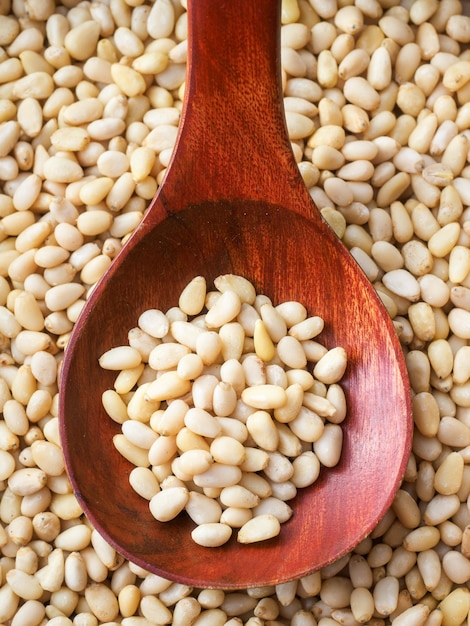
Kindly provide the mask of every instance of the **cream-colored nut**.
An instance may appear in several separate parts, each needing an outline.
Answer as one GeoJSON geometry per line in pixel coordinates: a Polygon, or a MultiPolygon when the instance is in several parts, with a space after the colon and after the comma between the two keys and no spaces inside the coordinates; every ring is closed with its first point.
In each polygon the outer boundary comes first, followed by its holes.
{"type": "Polygon", "coordinates": [[[185,507],[186,512],[197,525],[211,523],[216,523],[220,520],[222,509],[218,501],[203,494],[196,491],[190,491],[188,500],[185,507]]]}
{"type": "Polygon", "coordinates": [[[86,601],[92,612],[98,620],[105,621],[113,621],[117,616],[119,611],[119,607],[117,599],[112,590],[103,583],[94,583],[88,586],[84,590],[86,601]]]}
{"type": "Polygon", "coordinates": [[[241,305],[241,299],[235,291],[227,290],[217,299],[212,307],[208,311],[205,318],[206,324],[209,328],[219,328],[223,325],[233,320],[237,316],[240,311],[241,305]]]}
{"type": "Polygon", "coordinates": [[[194,483],[198,486],[204,488],[222,488],[234,485],[240,482],[242,472],[239,466],[228,465],[217,463],[213,463],[209,469],[198,475],[194,476],[194,483]]]}
{"type": "Polygon", "coordinates": [[[237,535],[237,540],[241,543],[252,543],[272,538],[278,535],[280,531],[280,522],[276,516],[269,514],[263,514],[253,518],[242,526],[237,535]]]}
{"type": "Polygon", "coordinates": [[[119,86],[123,93],[129,97],[134,97],[142,94],[145,92],[146,86],[145,80],[141,74],[132,68],[119,63],[115,63],[111,65],[111,75],[115,83],[119,86]]]}
{"type": "Polygon", "coordinates": [[[141,355],[136,349],[129,346],[119,346],[121,347],[112,348],[102,355],[99,360],[101,368],[108,369],[121,370],[127,368],[137,367],[141,362],[141,355]]]}
{"type": "Polygon", "coordinates": [[[223,293],[226,291],[233,291],[238,294],[238,295],[242,303],[253,304],[256,294],[254,286],[244,277],[232,274],[219,275],[214,281],[214,284],[217,289],[223,293]]]}
{"type": "Polygon", "coordinates": [[[131,463],[140,467],[147,467],[149,464],[149,460],[148,451],[133,444],[122,434],[116,434],[113,438],[113,444],[118,452],[131,463]]]}
{"type": "Polygon", "coordinates": [[[322,435],[324,428],[324,421],[314,412],[306,407],[302,406],[294,419],[289,422],[289,426],[293,433],[303,441],[313,442],[318,440],[322,435]]]}
{"type": "Polygon", "coordinates": [[[265,410],[266,409],[274,409],[284,406],[287,400],[285,389],[275,385],[256,385],[246,388],[242,393],[242,401],[254,408],[265,410]]]}
{"type": "Polygon", "coordinates": [[[100,27],[98,23],[92,20],[87,20],[73,28],[65,35],[64,42],[64,46],[72,58],[82,61],[92,56],[95,51],[100,32],[100,27]]]}
{"type": "Polygon", "coordinates": [[[216,417],[213,416],[208,412],[200,408],[189,408],[184,417],[184,422],[187,428],[188,428],[193,432],[199,435],[213,439],[219,435],[221,430],[220,424],[216,417]]]}
{"type": "Polygon", "coordinates": [[[329,384],[338,382],[342,377],[345,371],[347,364],[347,355],[344,349],[345,348],[338,347],[330,349],[318,362],[313,369],[314,376],[324,383],[329,384]]]}
{"type": "Polygon", "coordinates": [[[249,433],[257,445],[261,448],[267,451],[273,451],[277,450],[279,443],[279,433],[275,423],[268,412],[263,410],[259,410],[249,415],[246,424],[249,433]]]}
{"type": "Polygon", "coordinates": [[[231,527],[223,523],[211,523],[209,524],[202,524],[198,526],[192,531],[191,535],[194,541],[198,544],[207,547],[217,547],[222,545],[228,541],[232,534],[232,530],[231,527]]]}
{"type": "Polygon", "coordinates": [[[349,102],[361,108],[366,111],[372,111],[379,107],[380,99],[378,92],[362,77],[357,76],[346,79],[344,86],[344,95],[349,102]]]}
{"type": "Polygon", "coordinates": [[[158,438],[158,434],[148,425],[136,420],[126,420],[122,425],[122,432],[129,441],[135,445],[148,450],[158,438]]]}
{"type": "Polygon", "coordinates": [[[54,90],[54,83],[52,78],[49,73],[42,71],[36,71],[20,78],[13,83],[13,93],[14,97],[19,99],[32,98],[36,100],[42,100],[50,97],[54,90]]]}
{"type": "Polygon", "coordinates": [[[153,51],[151,52],[147,52],[134,59],[132,63],[132,67],[141,74],[157,74],[166,69],[169,60],[168,55],[160,51],[153,51]]]}
{"type": "Polygon", "coordinates": [[[153,382],[152,382],[147,390],[146,395],[148,399],[153,401],[168,400],[182,396],[190,390],[191,384],[188,380],[181,379],[176,372],[167,372],[153,382]]]}
{"type": "Polygon", "coordinates": [[[10,476],[8,483],[9,487],[14,494],[24,496],[35,493],[41,489],[45,484],[47,480],[47,476],[45,472],[38,468],[23,468],[25,469],[20,469],[10,476]]]}
{"type": "Polygon", "coordinates": [[[176,437],[171,435],[169,436],[161,435],[153,442],[145,457],[147,462],[141,465],[145,467],[150,463],[153,466],[159,466],[171,461],[175,455],[177,450],[177,442],[176,437]]]}
{"type": "Polygon", "coordinates": [[[44,174],[49,180],[60,183],[68,183],[80,180],[83,175],[83,171],[79,164],[69,159],[63,158],[59,156],[51,156],[44,164],[44,174]]]}
{"type": "Polygon", "coordinates": [[[277,421],[283,423],[287,423],[295,419],[301,407],[304,400],[304,392],[302,387],[299,383],[295,383],[285,388],[286,400],[285,404],[281,407],[274,409],[274,416],[277,421]]]}
{"type": "Polygon", "coordinates": [[[466,588],[458,588],[453,590],[440,602],[439,607],[443,617],[443,624],[451,623],[457,623],[459,619],[464,619],[470,607],[470,594],[466,588]]]}

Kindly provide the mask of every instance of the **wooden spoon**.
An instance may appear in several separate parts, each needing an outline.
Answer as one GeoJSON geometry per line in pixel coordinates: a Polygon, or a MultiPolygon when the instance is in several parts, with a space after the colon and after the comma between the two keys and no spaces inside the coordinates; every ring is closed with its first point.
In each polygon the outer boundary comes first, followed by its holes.
{"type": "Polygon", "coordinates": [[[368,535],[388,509],[404,475],[411,444],[410,393],[403,355],[390,319],[369,282],[316,209],[298,172],[286,131],[282,100],[280,64],[280,0],[190,0],[188,8],[189,30],[189,57],[184,109],[177,144],[165,181],[140,225],[89,298],[68,345],[63,363],[60,393],[61,436],[69,475],[78,501],[95,527],[121,554],[150,571],[195,587],[241,588],[277,583],[301,577],[340,558],[368,535]],[[127,342],[127,332],[146,308],[166,309],[176,304],[181,289],[195,275],[204,275],[209,283],[222,273],[235,273],[247,277],[276,303],[293,299],[306,305],[310,313],[324,316],[326,328],[320,340],[328,346],[345,346],[350,360],[343,386],[348,399],[348,416],[343,425],[344,443],[340,465],[323,473],[315,485],[302,491],[291,504],[295,514],[282,528],[279,538],[245,547],[234,540],[218,549],[198,547],[189,536],[194,523],[185,515],[170,523],[159,523],[150,516],[147,502],[133,492],[127,481],[132,466],[113,449],[112,437],[120,428],[103,412],[101,392],[113,386],[114,374],[100,369],[97,359],[105,350],[127,342]]]}

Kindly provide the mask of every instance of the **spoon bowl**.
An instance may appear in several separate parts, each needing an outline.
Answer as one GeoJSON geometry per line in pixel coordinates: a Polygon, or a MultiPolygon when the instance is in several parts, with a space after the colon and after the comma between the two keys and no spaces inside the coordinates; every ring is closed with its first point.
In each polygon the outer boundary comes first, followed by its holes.
{"type": "Polygon", "coordinates": [[[403,477],[411,445],[411,418],[409,386],[402,352],[392,322],[368,280],[317,211],[298,172],[287,135],[283,113],[279,60],[280,1],[267,0],[228,2],[220,0],[194,0],[188,3],[189,53],[185,103],[176,148],[164,182],[143,221],[90,296],[71,337],[63,362],[60,392],[60,430],[67,468],[77,499],[94,526],[118,552],[149,571],[195,587],[243,588],[278,583],[304,576],[340,558],[367,536],[386,512],[403,477]],[[192,521],[184,514],[169,523],[158,523],[150,514],[147,502],[134,493],[127,480],[132,467],[113,447],[112,438],[120,429],[105,413],[100,401],[103,391],[113,386],[115,373],[100,369],[97,358],[111,347],[127,343],[127,331],[136,325],[139,314],[150,307],[165,310],[176,304],[182,288],[197,274],[205,277],[209,286],[219,274],[232,273],[244,276],[276,304],[288,300],[302,301],[311,315],[321,315],[326,323],[320,339],[327,347],[343,346],[348,354],[348,367],[341,383],[348,403],[341,460],[334,469],[324,468],[317,482],[289,503],[295,512],[274,540],[243,546],[234,539],[220,548],[204,548],[191,541],[192,521]]]}

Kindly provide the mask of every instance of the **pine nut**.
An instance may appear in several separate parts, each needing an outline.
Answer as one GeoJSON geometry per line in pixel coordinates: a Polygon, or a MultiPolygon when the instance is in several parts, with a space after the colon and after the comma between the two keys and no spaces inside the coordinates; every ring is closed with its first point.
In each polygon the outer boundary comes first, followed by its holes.
{"type": "Polygon", "coordinates": [[[201,524],[194,529],[191,534],[194,541],[198,544],[207,547],[217,547],[227,542],[232,533],[232,529],[228,525],[221,523],[211,523],[209,524],[201,524]]]}
{"type": "Polygon", "coordinates": [[[150,501],[150,508],[153,516],[160,521],[167,521],[174,518],[185,506],[189,497],[188,492],[185,488],[173,487],[157,492],[150,501]]]}
{"type": "MultiPolygon", "coordinates": [[[[458,498],[454,495],[445,495],[437,494],[427,505],[424,516],[427,521],[432,524],[435,520],[439,520],[438,524],[448,519],[458,510],[459,506],[457,503],[458,498]]],[[[422,534],[424,535],[430,535],[431,528],[422,534]]],[[[427,547],[433,547],[432,545],[427,547]]]]}
{"type": "Polygon", "coordinates": [[[446,574],[453,582],[460,583],[465,582],[468,578],[470,574],[470,561],[459,552],[452,550],[443,556],[442,564],[443,570],[446,574]]]}
{"type": "Polygon", "coordinates": [[[238,466],[217,463],[213,463],[209,469],[195,476],[194,479],[194,483],[200,487],[211,487],[222,488],[238,484],[241,477],[241,471],[238,466]]]}
{"type": "Polygon", "coordinates": [[[243,390],[241,397],[242,401],[254,408],[261,409],[274,409],[284,406],[286,399],[286,395],[284,389],[275,385],[254,385],[243,390]]]}
{"type": "Polygon", "coordinates": [[[319,438],[314,441],[313,449],[320,462],[327,467],[334,467],[339,461],[342,444],[342,431],[340,426],[336,424],[326,424],[319,438]]]}
{"type": "Polygon", "coordinates": [[[87,20],[73,28],[65,35],[64,42],[64,46],[72,57],[78,60],[84,60],[93,54],[98,40],[99,32],[99,24],[91,20],[87,20]]]}
{"type": "Polygon", "coordinates": [[[221,518],[222,509],[219,503],[214,499],[195,491],[190,491],[188,500],[186,504],[185,509],[188,514],[195,523],[199,525],[213,523],[218,523],[221,518]]]}
{"type": "Polygon", "coordinates": [[[152,443],[148,453],[142,453],[142,458],[146,461],[140,464],[145,467],[149,464],[156,466],[162,465],[171,461],[175,455],[177,447],[177,442],[175,436],[169,436],[161,435],[152,443]]]}
{"type": "Polygon", "coordinates": [[[280,531],[280,522],[275,516],[268,514],[262,514],[245,523],[238,532],[237,538],[240,543],[252,543],[272,538],[278,535],[280,531]]]}
{"type": "Polygon", "coordinates": [[[116,597],[106,585],[101,583],[95,583],[85,589],[85,598],[93,614],[101,621],[112,621],[118,616],[119,606],[116,597]]]}
{"type": "Polygon", "coordinates": [[[470,605],[470,597],[468,591],[463,588],[458,588],[451,591],[442,601],[439,605],[439,608],[443,616],[442,624],[449,624],[458,623],[458,621],[464,619],[468,612],[470,605]]]}
{"type": "Polygon", "coordinates": [[[347,100],[351,103],[367,111],[374,111],[379,105],[379,96],[376,90],[363,78],[359,76],[354,76],[346,80],[344,86],[344,93],[347,100]]]}
{"type": "MultiPolygon", "coordinates": [[[[314,451],[310,452],[306,451],[296,457],[292,463],[294,471],[291,480],[296,488],[304,488],[314,483],[319,476],[321,464],[322,462],[326,467],[329,462],[330,463],[330,467],[336,464],[335,460],[329,454],[319,454],[314,451]]],[[[339,451],[335,451],[335,456],[339,457],[339,451]]]]}

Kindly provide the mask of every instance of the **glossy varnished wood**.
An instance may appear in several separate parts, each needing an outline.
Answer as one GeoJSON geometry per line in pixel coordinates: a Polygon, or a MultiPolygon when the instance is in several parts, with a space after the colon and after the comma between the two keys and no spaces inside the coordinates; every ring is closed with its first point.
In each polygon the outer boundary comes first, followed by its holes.
{"type": "Polygon", "coordinates": [[[77,324],[64,358],[60,394],[60,429],[67,466],[79,503],[102,534],[122,554],[151,571],[194,586],[236,588],[280,582],[300,577],[341,557],[368,534],[387,510],[401,481],[410,449],[411,435],[409,387],[402,353],[390,320],[365,276],[319,215],[299,175],[285,130],[280,83],[279,52],[280,1],[276,0],[194,0],[189,3],[189,57],[185,104],[176,151],[163,186],[140,226],[91,297],[77,324]],[[218,274],[231,272],[244,275],[276,303],[290,299],[302,301],[311,313],[323,316],[327,325],[321,339],[329,346],[342,345],[348,350],[349,364],[344,383],[349,409],[344,425],[344,447],[339,467],[323,471],[320,480],[293,500],[294,517],[282,527],[281,537],[262,544],[242,547],[234,541],[216,550],[196,546],[189,537],[192,524],[184,514],[172,523],[160,524],[151,517],[146,502],[134,494],[127,481],[131,466],[116,453],[110,440],[119,429],[105,414],[101,405],[101,393],[113,385],[114,374],[100,370],[97,357],[108,348],[126,342],[127,333],[144,309],[154,307],[164,309],[174,305],[183,286],[195,275],[205,275],[209,285],[218,274]]]}

